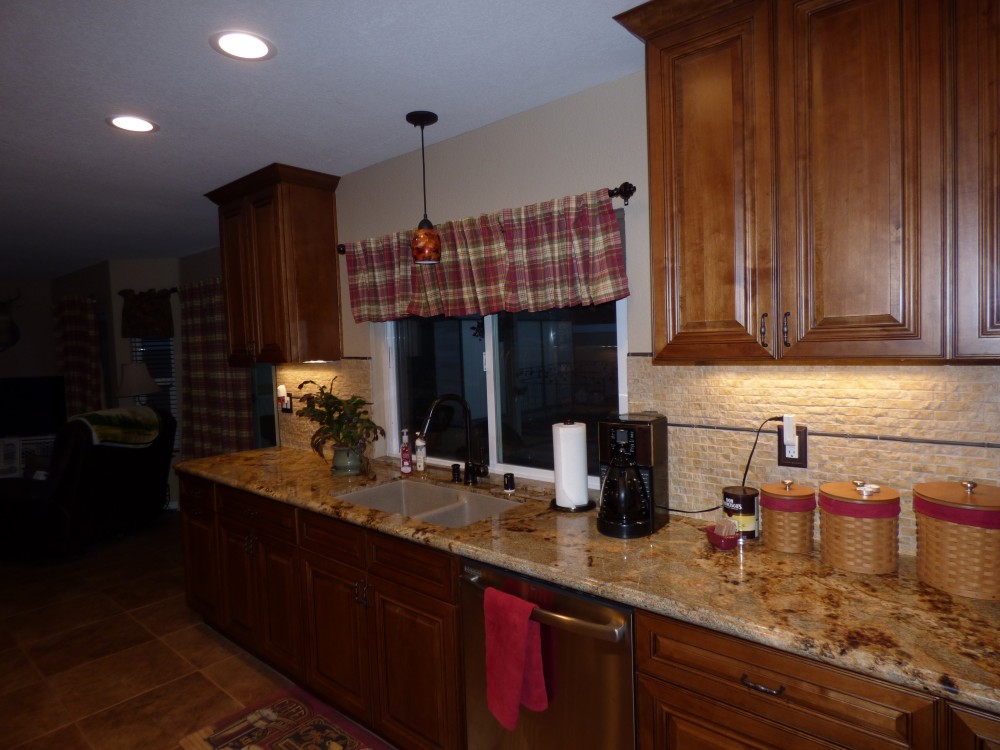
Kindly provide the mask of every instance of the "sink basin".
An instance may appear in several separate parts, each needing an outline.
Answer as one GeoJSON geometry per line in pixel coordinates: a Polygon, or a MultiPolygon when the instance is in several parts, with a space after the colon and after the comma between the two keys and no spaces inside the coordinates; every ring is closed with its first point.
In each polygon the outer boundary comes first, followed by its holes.
{"type": "Polygon", "coordinates": [[[515,501],[470,491],[466,489],[402,480],[355,491],[338,497],[343,500],[387,513],[397,514],[447,527],[458,528],[501,513],[520,505],[515,501]]]}

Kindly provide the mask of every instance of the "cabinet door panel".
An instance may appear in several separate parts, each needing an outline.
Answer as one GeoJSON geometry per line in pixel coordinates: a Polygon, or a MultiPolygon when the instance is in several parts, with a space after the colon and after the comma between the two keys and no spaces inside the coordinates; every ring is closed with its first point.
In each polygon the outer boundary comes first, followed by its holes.
{"type": "Polygon", "coordinates": [[[206,621],[215,622],[218,618],[217,608],[219,597],[218,571],[215,564],[216,558],[216,529],[214,517],[203,510],[182,512],[182,520],[184,543],[184,567],[186,596],[188,605],[204,617],[206,621]]]}
{"type": "Polygon", "coordinates": [[[650,171],[654,197],[651,204],[654,360],[772,358],[774,346],[772,302],[773,266],[771,243],[771,118],[768,3],[759,2],[653,39],[647,47],[650,171]],[[766,313],[767,335],[761,335],[761,320],[766,313]]]}
{"type": "Polygon", "coordinates": [[[329,702],[367,723],[371,724],[371,674],[365,609],[360,602],[360,592],[365,583],[364,573],[358,569],[318,555],[303,553],[302,557],[307,643],[306,678],[308,686],[329,702]]]}
{"type": "Polygon", "coordinates": [[[952,704],[947,705],[949,733],[949,742],[948,747],[954,750],[1000,750],[1000,717],[988,715],[972,709],[968,709],[952,704]]]}
{"type": "Polygon", "coordinates": [[[945,16],[940,2],[909,0],[784,0],[778,4],[777,80],[782,294],[782,315],[789,325],[788,346],[781,346],[783,357],[944,357],[943,299],[946,238],[944,174],[946,115],[943,75],[945,16]]]}
{"type": "Polygon", "coordinates": [[[258,361],[280,363],[288,361],[289,350],[286,321],[287,312],[284,281],[285,265],[280,238],[280,209],[276,191],[269,191],[251,198],[248,214],[249,219],[252,250],[257,268],[256,298],[253,303],[256,311],[258,334],[258,361]]]}
{"type": "Polygon", "coordinates": [[[958,2],[957,63],[957,217],[956,280],[954,290],[955,330],[953,355],[958,358],[983,357],[1000,357],[1000,203],[1000,61],[1000,3],[996,0],[958,2]]]}
{"type": "Polygon", "coordinates": [[[223,594],[221,628],[234,639],[245,645],[256,644],[258,602],[256,580],[257,574],[249,546],[253,530],[247,527],[222,521],[219,525],[220,551],[220,570],[221,588],[223,594]]]}
{"type": "Polygon", "coordinates": [[[236,365],[250,365],[256,359],[258,334],[254,309],[255,301],[251,295],[256,283],[256,268],[254,255],[247,251],[248,238],[242,203],[219,207],[222,274],[224,285],[224,301],[226,313],[227,339],[230,363],[236,365]]]}
{"type": "Polygon", "coordinates": [[[373,609],[373,632],[379,695],[375,707],[375,725],[377,730],[392,741],[404,747],[430,750],[434,748],[449,749],[461,747],[463,734],[459,690],[457,618],[455,606],[407,589],[380,578],[371,577],[368,599],[373,609]]]}
{"type": "Polygon", "coordinates": [[[188,606],[200,614],[209,622],[217,622],[219,615],[219,576],[217,564],[217,535],[214,485],[209,481],[184,474],[179,474],[180,488],[180,503],[183,539],[185,589],[188,606]]]}
{"type": "Polygon", "coordinates": [[[710,701],[687,691],[640,674],[637,679],[637,696],[640,750],[791,750],[815,750],[841,747],[816,739],[811,739],[793,730],[788,730],[752,715],[735,711],[724,702],[710,701]]]}
{"type": "Polygon", "coordinates": [[[256,559],[260,597],[260,622],[259,643],[263,656],[293,678],[298,678],[301,671],[303,644],[299,611],[300,599],[297,570],[297,553],[293,545],[262,535],[256,535],[254,542],[252,554],[256,559]]]}

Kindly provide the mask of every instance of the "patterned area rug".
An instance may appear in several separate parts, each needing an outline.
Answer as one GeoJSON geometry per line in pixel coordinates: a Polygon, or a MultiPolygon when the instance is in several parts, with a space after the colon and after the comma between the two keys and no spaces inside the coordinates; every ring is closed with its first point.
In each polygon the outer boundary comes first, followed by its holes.
{"type": "Polygon", "coordinates": [[[395,749],[334,709],[324,704],[298,688],[289,688],[180,740],[180,747],[187,750],[393,750],[395,749]]]}

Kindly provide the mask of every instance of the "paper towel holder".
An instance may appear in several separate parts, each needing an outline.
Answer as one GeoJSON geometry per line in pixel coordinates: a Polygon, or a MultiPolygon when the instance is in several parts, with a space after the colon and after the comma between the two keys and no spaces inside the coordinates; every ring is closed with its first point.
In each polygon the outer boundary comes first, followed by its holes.
{"type": "Polygon", "coordinates": [[[553,498],[550,503],[550,509],[561,512],[565,512],[574,513],[583,512],[595,509],[597,505],[595,500],[589,499],[586,504],[578,506],[564,506],[558,505],[555,498],[553,498]]]}

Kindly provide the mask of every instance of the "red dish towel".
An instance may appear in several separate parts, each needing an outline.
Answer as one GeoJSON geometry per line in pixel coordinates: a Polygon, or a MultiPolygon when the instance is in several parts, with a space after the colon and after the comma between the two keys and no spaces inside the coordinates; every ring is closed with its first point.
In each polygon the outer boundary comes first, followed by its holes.
{"type": "Polygon", "coordinates": [[[495,717],[508,731],[517,727],[520,704],[533,711],[546,710],[548,703],[542,661],[540,625],[529,618],[537,605],[493,588],[486,588],[484,599],[486,669],[488,706],[495,717]]]}

